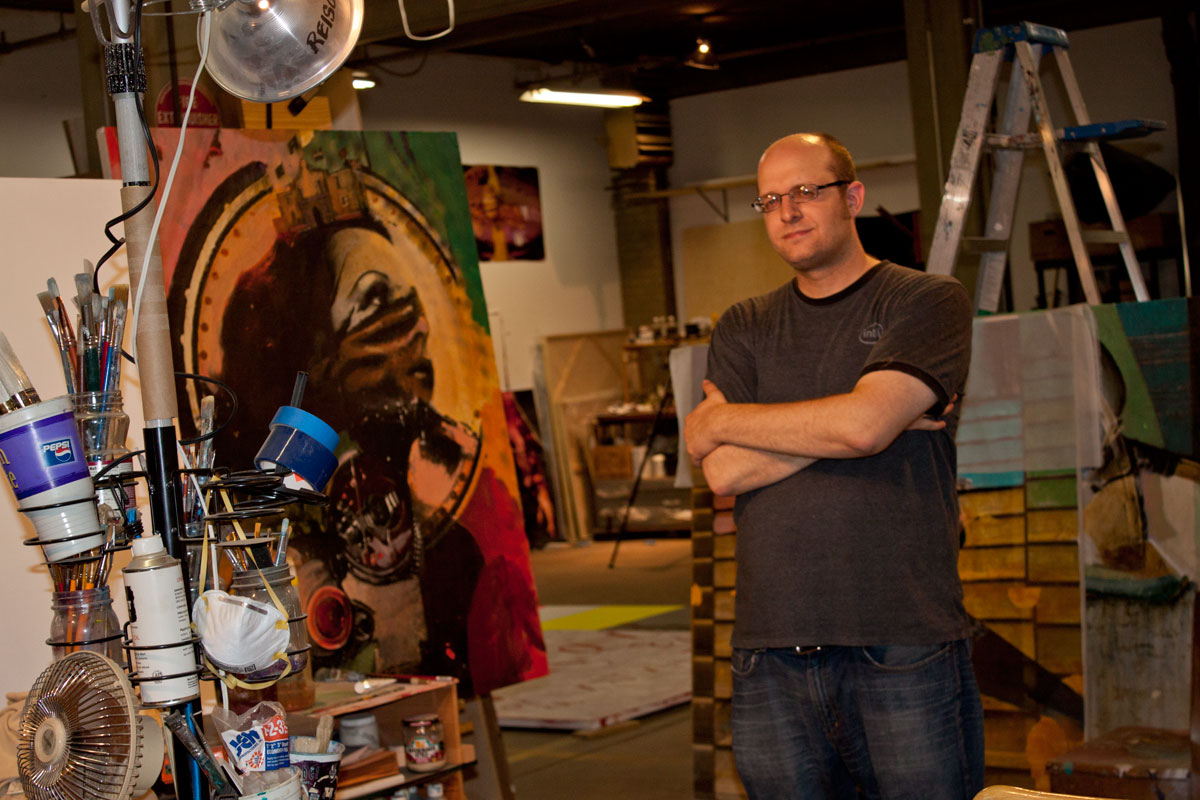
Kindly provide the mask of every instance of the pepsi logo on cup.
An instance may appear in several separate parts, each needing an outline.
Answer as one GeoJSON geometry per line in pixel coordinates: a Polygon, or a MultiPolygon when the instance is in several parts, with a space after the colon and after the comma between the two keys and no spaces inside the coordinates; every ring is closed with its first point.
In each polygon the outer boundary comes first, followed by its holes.
{"type": "Polygon", "coordinates": [[[44,462],[46,466],[53,466],[59,464],[71,463],[74,459],[71,440],[67,438],[42,444],[42,453],[44,462]]]}

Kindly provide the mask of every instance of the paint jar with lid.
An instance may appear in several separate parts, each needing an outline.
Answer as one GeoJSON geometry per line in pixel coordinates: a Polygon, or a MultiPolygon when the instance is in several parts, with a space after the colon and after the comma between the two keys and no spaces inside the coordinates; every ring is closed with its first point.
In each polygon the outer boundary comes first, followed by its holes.
{"type": "Polygon", "coordinates": [[[443,727],[438,715],[430,713],[404,718],[404,744],[407,769],[418,772],[428,772],[440,769],[445,765],[445,749],[443,737],[443,727]]]}

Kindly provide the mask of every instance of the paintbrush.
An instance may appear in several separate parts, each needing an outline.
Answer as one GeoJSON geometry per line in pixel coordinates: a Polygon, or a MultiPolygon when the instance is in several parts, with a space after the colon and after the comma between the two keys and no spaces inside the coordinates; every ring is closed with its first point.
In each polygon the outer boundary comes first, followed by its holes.
{"type": "Polygon", "coordinates": [[[76,339],[65,305],[62,300],[56,280],[52,277],[47,280],[48,288],[54,299],[58,312],[61,333],[63,337],[63,345],[67,351],[70,358],[72,378],[71,382],[78,392],[80,385],[78,366],[78,357],[76,339]]]}
{"type": "MultiPolygon", "coordinates": [[[[119,291],[111,306],[112,324],[108,362],[106,374],[104,378],[104,391],[118,391],[120,380],[122,341],[125,326],[127,309],[126,300],[122,298],[119,291]]],[[[128,293],[128,287],[119,287],[125,289],[126,297],[128,293]]]]}
{"type": "Polygon", "coordinates": [[[38,299],[42,307],[53,336],[59,349],[64,371],[64,376],[67,393],[74,394],[74,372],[70,356],[59,320],[59,309],[54,297],[49,291],[37,292],[38,299]]]}
{"type": "Polygon", "coordinates": [[[0,361],[4,362],[4,382],[9,392],[8,401],[16,403],[16,407],[24,407],[40,402],[40,398],[35,390],[7,338],[4,334],[0,331],[0,361]]]}

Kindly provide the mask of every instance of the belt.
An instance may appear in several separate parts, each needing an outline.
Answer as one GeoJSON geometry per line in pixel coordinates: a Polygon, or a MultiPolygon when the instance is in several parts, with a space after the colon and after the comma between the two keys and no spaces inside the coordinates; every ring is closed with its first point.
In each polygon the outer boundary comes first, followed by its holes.
{"type": "Polygon", "coordinates": [[[794,649],[796,654],[802,656],[813,655],[823,650],[823,646],[807,646],[809,647],[796,646],[794,649]]]}

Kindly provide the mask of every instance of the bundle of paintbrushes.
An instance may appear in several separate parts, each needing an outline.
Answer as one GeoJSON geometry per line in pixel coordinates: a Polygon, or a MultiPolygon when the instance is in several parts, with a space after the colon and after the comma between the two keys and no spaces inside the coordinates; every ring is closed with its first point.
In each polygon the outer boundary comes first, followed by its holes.
{"type": "Polygon", "coordinates": [[[76,557],[58,562],[46,562],[54,586],[54,591],[71,591],[91,589],[106,586],[112,563],[113,549],[111,539],[103,545],[89,550],[76,557]]]}
{"type": "Polygon", "coordinates": [[[85,260],[85,272],[75,275],[76,293],[74,301],[78,309],[77,326],[73,329],[54,277],[47,280],[48,290],[37,294],[60,352],[67,392],[73,394],[88,392],[114,392],[119,390],[121,346],[125,325],[129,291],[128,286],[112,287],[105,296],[94,291],[94,269],[85,260]]]}
{"type": "Polygon", "coordinates": [[[0,331],[0,413],[5,413],[40,402],[40,397],[32,385],[21,363],[17,357],[6,336],[0,331]]]}

